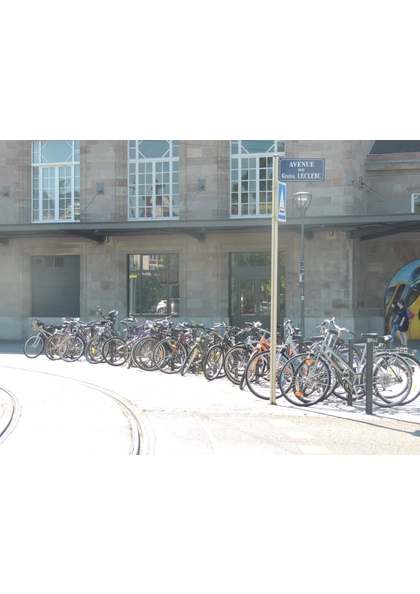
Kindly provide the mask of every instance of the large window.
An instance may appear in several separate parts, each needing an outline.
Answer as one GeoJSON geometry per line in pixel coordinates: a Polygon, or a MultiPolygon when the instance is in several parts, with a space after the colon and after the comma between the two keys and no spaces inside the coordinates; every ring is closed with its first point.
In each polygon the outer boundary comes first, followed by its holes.
{"type": "Polygon", "coordinates": [[[272,209],[272,175],[273,153],[284,156],[284,141],[274,140],[231,140],[231,205],[230,210],[231,216],[264,216],[271,215],[272,209]]]}
{"type": "Polygon", "coordinates": [[[163,140],[129,140],[129,168],[128,177],[129,181],[128,198],[128,219],[143,219],[174,218],[179,216],[179,141],[163,140]]]}
{"type": "Polygon", "coordinates": [[[129,284],[129,313],[141,315],[169,314],[178,315],[180,306],[179,297],[179,254],[145,254],[141,255],[128,255],[129,284]]]}
{"type": "Polygon", "coordinates": [[[80,217],[80,141],[70,140],[52,140],[48,141],[36,141],[32,143],[32,222],[59,221],[78,221],[80,217]]]}

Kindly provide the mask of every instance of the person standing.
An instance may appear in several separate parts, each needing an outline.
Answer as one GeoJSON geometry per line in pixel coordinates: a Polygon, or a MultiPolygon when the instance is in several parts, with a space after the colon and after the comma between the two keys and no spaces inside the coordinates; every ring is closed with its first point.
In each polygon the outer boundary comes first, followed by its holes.
{"type": "Polygon", "coordinates": [[[398,313],[396,320],[398,324],[398,328],[397,329],[400,335],[401,343],[403,347],[407,347],[407,335],[406,333],[409,327],[409,320],[406,308],[405,309],[404,300],[397,301],[398,313]]]}
{"type": "MultiPolygon", "coordinates": [[[[391,342],[393,341],[398,331],[398,326],[399,324],[398,319],[399,309],[397,305],[397,301],[393,301],[391,305],[392,314],[391,317],[392,326],[391,333],[391,342]]],[[[399,335],[398,333],[397,338],[401,340],[399,335]]]]}

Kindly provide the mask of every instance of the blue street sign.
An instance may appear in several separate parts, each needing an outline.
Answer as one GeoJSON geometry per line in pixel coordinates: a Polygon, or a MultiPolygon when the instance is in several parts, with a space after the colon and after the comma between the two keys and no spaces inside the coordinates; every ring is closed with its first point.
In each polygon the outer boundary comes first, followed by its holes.
{"type": "Polygon", "coordinates": [[[300,182],[304,181],[311,182],[321,182],[325,181],[325,159],[321,158],[308,158],[304,159],[281,159],[279,162],[279,179],[284,182],[300,182]]]}
{"type": "Polygon", "coordinates": [[[286,210],[287,190],[287,184],[280,182],[278,182],[278,220],[282,222],[286,222],[286,210]]]}

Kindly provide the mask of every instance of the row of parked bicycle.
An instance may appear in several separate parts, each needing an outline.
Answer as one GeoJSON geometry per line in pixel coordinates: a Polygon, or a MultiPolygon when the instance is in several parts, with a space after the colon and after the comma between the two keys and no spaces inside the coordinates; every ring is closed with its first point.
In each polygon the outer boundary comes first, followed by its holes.
{"type": "MultiPolygon", "coordinates": [[[[64,319],[61,326],[50,326],[37,319],[32,320],[33,335],[24,343],[24,354],[32,359],[43,353],[51,360],[78,361],[83,355],[90,364],[107,363],[114,366],[126,365],[148,371],[158,370],[168,374],[201,373],[209,382],[225,376],[242,390],[246,387],[258,398],[270,400],[271,340],[270,332],[262,327],[259,322],[248,323],[243,329],[220,322],[209,328],[201,324],[186,322],[172,323],[171,316],[139,324],[133,315],[121,320],[124,330],[119,333],[115,328],[118,312],[114,310],[104,316],[98,306],[99,321],[83,322],[79,319],[64,319]]],[[[373,403],[382,407],[389,407],[412,402],[420,393],[420,364],[415,357],[416,352],[394,348],[389,336],[381,337],[375,334],[360,334],[360,343],[354,345],[355,333],[336,324],[334,319],[321,322],[320,335],[304,341],[290,320],[285,321],[283,336],[278,332],[276,336],[276,398],[283,397],[296,406],[310,406],[333,396],[351,403],[365,397],[369,385],[372,392],[373,403]],[[373,359],[369,360],[368,342],[373,342],[373,359]],[[342,337],[346,332],[353,338],[346,343],[342,337]]]]}

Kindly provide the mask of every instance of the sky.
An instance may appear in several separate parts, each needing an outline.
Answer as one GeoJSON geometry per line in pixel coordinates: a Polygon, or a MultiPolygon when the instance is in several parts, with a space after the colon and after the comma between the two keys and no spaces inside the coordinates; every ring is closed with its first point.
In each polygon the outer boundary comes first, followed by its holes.
{"type": "Polygon", "coordinates": [[[237,2],[213,2],[210,10],[183,1],[133,4],[125,1],[110,4],[75,0],[72,4],[59,6],[51,1],[25,5],[25,19],[20,18],[22,3],[7,3],[2,9],[2,41],[3,45],[1,107],[2,138],[163,138],[202,139],[254,138],[317,139],[412,138],[416,132],[411,115],[416,108],[416,94],[405,90],[416,55],[414,23],[404,18],[404,59],[396,62],[395,42],[398,37],[399,13],[381,11],[381,32],[376,29],[376,3],[353,2],[352,9],[337,14],[328,2],[288,4],[269,1],[251,10],[237,2]],[[385,31],[392,26],[392,45],[375,45],[376,37],[385,31]]]}

